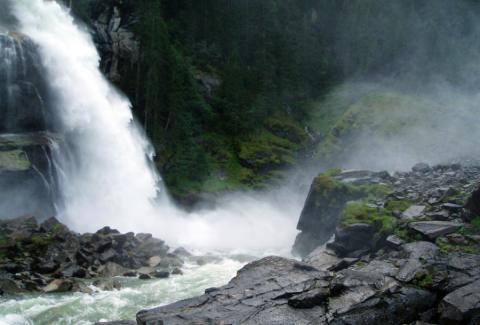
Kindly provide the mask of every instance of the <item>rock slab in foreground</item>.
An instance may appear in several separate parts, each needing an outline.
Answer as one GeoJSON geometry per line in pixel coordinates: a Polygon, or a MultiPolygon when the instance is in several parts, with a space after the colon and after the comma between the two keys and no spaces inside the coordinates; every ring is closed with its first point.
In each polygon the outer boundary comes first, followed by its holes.
{"type": "Polygon", "coordinates": [[[418,314],[431,308],[435,302],[435,294],[422,289],[410,287],[401,287],[395,279],[375,271],[349,270],[340,271],[336,274],[319,270],[308,264],[278,257],[268,257],[247,265],[225,287],[208,289],[204,295],[175,303],[171,305],[142,311],[137,314],[137,323],[142,325],[163,324],[173,325],[194,324],[278,324],[286,325],[320,324],[396,324],[415,320],[418,314]]]}

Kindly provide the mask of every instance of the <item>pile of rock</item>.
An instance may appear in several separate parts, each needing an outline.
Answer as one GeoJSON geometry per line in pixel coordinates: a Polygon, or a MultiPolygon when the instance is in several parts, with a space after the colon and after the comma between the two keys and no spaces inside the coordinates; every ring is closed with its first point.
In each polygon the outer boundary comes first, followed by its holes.
{"type": "MultiPolygon", "coordinates": [[[[425,164],[418,164],[409,172],[398,172],[392,175],[386,172],[354,171],[338,171],[330,175],[322,174],[314,180],[297,227],[301,232],[297,237],[293,250],[296,255],[306,256],[317,247],[326,243],[336,233],[337,242],[330,246],[338,253],[346,255],[351,254],[351,249],[368,249],[371,243],[370,239],[375,231],[372,224],[342,224],[342,216],[347,202],[354,200],[362,200],[369,209],[375,210],[380,214],[393,217],[392,222],[405,232],[425,237],[431,240],[454,233],[471,222],[476,212],[463,209],[467,198],[476,188],[480,181],[480,168],[475,166],[463,167],[456,164],[431,167],[425,164]],[[351,241],[364,242],[365,248],[351,241]]],[[[476,243],[473,237],[463,238],[456,235],[448,240],[457,243],[464,240],[476,243]]]]}
{"type": "Polygon", "coordinates": [[[150,234],[121,233],[108,227],[103,228],[94,233],[78,234],[73,232],[55,218],[50,218],[39,225],[34,217],[22,217],[14,219],[0,221],[0,293],[17,293],[29,291],[57,292],[74,291],[90,291],[80,279],[104,278],[108,280],[97,280],[92,283],[105,290],[119,288],[119,282],[110,279],[116,276],[137,276],[142,279],[157,278],[165,278],[172,274],[180,274],[183,260],[174,253],[169,253],[169,248],[162,240],[155,238],[150,234]]]}

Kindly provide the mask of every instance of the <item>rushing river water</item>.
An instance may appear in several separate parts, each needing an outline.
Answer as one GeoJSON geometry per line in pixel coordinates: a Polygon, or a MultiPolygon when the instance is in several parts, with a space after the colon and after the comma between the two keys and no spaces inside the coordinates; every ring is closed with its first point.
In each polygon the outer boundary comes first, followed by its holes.
{"type": "Polygon", "coordinates": [[[122,284],[122,289],[113,291],[102,291],[91,294],[75,293],[40,295],[27,295],[13,299],[0,298],[0,325],[83,325],[92,324],[98,321],[104,321],[125,319],[134,320],[136,312],[143,308],[149,308],[166,304],[201,294],[206,288],[225,285],[245,263],[245,258],[223,258],[219,261],[201,266],[188,264],[183,269],[185,275],[174,275],[167,279],[149,280],[141,280],[129,278],[118,278],[122,284]]]}

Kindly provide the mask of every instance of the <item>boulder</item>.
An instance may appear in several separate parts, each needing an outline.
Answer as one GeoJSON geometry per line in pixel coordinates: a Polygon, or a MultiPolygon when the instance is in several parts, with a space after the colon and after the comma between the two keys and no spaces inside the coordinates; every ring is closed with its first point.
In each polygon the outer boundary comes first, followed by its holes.
{"type": "Polygon", "coordinates": [[[394,249],[398,248],[406,242],[399,237],[395,235],[391,235],[386,238],[386,245],[394,249]]]}
{"type": "Polygon", "coordinates": [[[51,282],[44,288],[43,287],[43,292],[48,293],[59,293],[71,291],[73,288],[73,281],[66,279],[56,279],[51,282]]]}
{"type": "Polygon", "coordinates": [[[17,282],[10,278],[5,277],[1,276],[3,277],[0,277],[0,296],[4,294],[17,294],[24,293],[25,291],[17,282]]]}
{"type": "Polygon", "coordinates": [[[406,220],[417,218],[422,216],[423,215],[426,208],[426,206],[420,205],[413,205],[403,212],[401,216],[404,219],[408,219],[406,220]]]}
{"type": "Polygon", "coordinates": [[[113,262],[108,262],[104,265],[100,266],[98,270],[98,274],[103,277],[113,277],[122,275],[128,272],[129,270],[118,264],[113,262]]]}
{"type": "Polygon", "coordinates": [[[413,222],[409,224],[409,228],[410,228],[428,238],[432,240],[438,237],[453,233],[457,231],[464,226],[463,224],[451,222],[443,221],[426,221],[422,222],[413,222]]]}
{"type": "Polygon", "coordinates": [[[470,212],[471,216],[479,216],[480,214],[480,187],[473,191],[472,193],[468,199],[467,200],[465,205],[465,209],[466,209],[470,212]]]}
{"type": "Polygon", "coordinates": [[[362,252],[369,251],[372,247],[373,238],[375,231],[374,227],[367,224],[360,224],[354,224],[347,226],[343,226],[337,227],[335,234],[335,238],[333,242],[327,244],[327,247],[333,250],[337,255],[342,256],[352,256],[356,252],[362,252]]]}
{"type": "Polygon", "coordinates": [[[440,303],[438,310],[440,314],[440,324],[477,324],[480,319],[480,281],[475,281],[475,282],[460,288],[450,293],[444,297],[440,303]]]}
{"type": "Polygon", "coordinates": [[[149,258],[148,262],[148,266],[151,267],[155,267],[160,264],[160,263],[162,260],[163,259],[159,256],[153,256],[149,258]]]}
{"type": "Polygon", "coordinates": [[[340,215],[346,202],[362,197],[363,193],[351,185],[337,180],[326,174],[320,174],[312,183],[309,193],[299,219],[297,227],[301,232],[296,239],[293,248],[293,253],[302,257],[306,256],[317,247],[326,243],[332,236],[340,220],[340,215]]]}
{"type": "Polygon", "coordinates": [[[151,276],[155,277],[156,278],[164,279],[169,277],[170,275],[171,274],[167,271],[161,270],[157,270],[152,273],[151,272],[151,276]]]}
{"type": "Polygon", "coordinates": [[[107,291],[120,290],[122,287],[121,283],[118,280],[114,279],[98,279],[93,282],[93,285],[100,289],[100,290],[107,291]]]}
{"type": "Polygon", "coordinates": [[[429,242],[421,241],[416,242],[408,243],[402,246],[403,251],[411,258],[416,259],[422,259],[426,260],[428,259],[432,259],[437,256],[439,252],[439,247],[434,244],[429,242]]]}

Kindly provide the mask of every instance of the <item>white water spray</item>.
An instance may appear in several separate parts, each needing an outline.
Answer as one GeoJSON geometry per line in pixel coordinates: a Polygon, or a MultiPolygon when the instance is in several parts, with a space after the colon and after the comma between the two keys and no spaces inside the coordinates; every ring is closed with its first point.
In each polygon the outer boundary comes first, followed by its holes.
{"type": "Polygon", "coordinates": [[[56,96],[58,112],[72,157],[68,157],[65,149],[57,152],[62,174],[60,187],[65,197],[65,207],[61,214],[64,221],[78,231],[94,231],[103,226],[108,225],[123,231],[149,232],[166,240],[170,245],[183,245],[199,248],[274,250],[289,248],[296,234],[295,224],[303,199],[291,200],[298,195],[287,194],[290,200],[279,199],[263,200],[250,196],[235,196],[221,207],[213,211],[187,215],[173,206],[160,190],[161,202],[157,204],[152,203],[158,193],[159,175],[149,166],[150,145],[140,129],[134,123],[129,101],[115,90],[102,75],[99,69],[99,56],[89,34],[74,24],[72,17],[56,1],[32,0],[12,0],[14,13],[20,23],[20,30],[38,44],[51,87],[56,96]]]}

